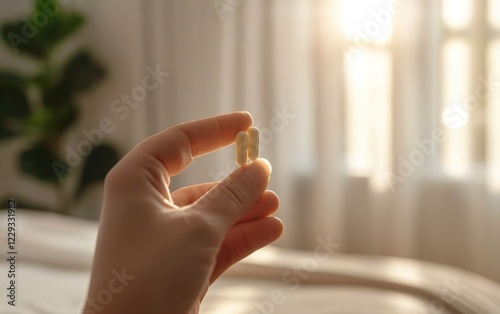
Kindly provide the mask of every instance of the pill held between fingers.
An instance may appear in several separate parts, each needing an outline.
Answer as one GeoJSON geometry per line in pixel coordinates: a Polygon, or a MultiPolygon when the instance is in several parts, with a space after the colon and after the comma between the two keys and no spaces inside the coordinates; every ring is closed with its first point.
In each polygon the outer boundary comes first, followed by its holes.
{"type": "Polygon", "coordinates": [[[259,138],[260,134],[259,129],[255,127],[251,127],[248,132],[247,146],[248,148],[248,160],[253,161],[259,158],[259,138]]]}
{"type": "Polygon", "coordinates": [[[247,140],[248,136],[246,131],[241,131],[237,133],[236,138],[236,161],[239,166],[244,166],[247,162],[247,140]]]}

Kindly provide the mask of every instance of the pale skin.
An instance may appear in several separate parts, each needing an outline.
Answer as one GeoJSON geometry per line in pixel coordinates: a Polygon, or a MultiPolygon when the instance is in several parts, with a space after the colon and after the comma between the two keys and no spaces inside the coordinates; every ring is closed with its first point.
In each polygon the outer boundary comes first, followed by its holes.
{"type": "Polygon", "coordinates": [[[271,173],[271,166],[265,159],[259,159],[238,169],[221,182],[211,182],[182,188],[174,192],[169,191],[170,179],[187,167],[195,158],[233,143],[238,132],[248,130],[252,125],[252,116],[245,112],[236,112],[177,125],[146,139],[125,156],[109,173],[105,181],[104,201],[90,285],[84,313],[150,313],[175,314],[198,313],[200,305],[210,285],[231,266],[251,253],[276,240],[283,233],[283,223],[272,215],[278,210],[279,200],[275,193],[266,189],[271,173]],[[124,282],[114,279],[116,273],[125,273],[128,279],[124,282]]]}

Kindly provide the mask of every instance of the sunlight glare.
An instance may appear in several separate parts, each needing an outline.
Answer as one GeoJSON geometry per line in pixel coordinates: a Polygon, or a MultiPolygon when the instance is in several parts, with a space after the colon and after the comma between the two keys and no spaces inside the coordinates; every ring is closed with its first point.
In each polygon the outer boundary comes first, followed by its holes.
{"type": "Polygon", "coordinates": [[[443,20],[446,26],[452,29],[462,29],[469,25],[472,15],[472,0],[443,0],[442,10],[443,20]]]}
{"type": "Polygon", "coordinates": [[[496,29],[500,29],[500,0],[489,0],[488,3],[488,17],[489,23],[492,27],[496,29]]]}
{"type": "MultiPolygon", "coordinates": [[[[392,149],[390,144],[391,120],[391,78],[391,55],[386,51],[364,50],[355,60],[345,61],[346,75],[346,131],[347,166],[350,173],[358,176],[381,177],[385,183],[384,175],[390,170],[390,154],[392,149]]],[[[374,183],[380,183],[379,179],[374,183]]]]}
{"type": "Polygon", "coordinates": [[[443,127],[447,135],[446,139],[443,143],[443,168],[446,174],[455,177],[462,177],[466,175],[469,169],[471,157],[471,153],[470,149],[471,145],[471,124],[463,121],[467,116],[461,114],[460,110],[449,111],[450,106],[457,108],[465,106],[465,101],[470,94],[470,47],[464,40],[456,39],[447,41],[444,45],[442,53],[443,67],[443,75],[442,79],[443,93],[443,103],[442,110],[444,114],[449,113],[448,116],[443,116],[443,127]],[[450,124],[456,124],[456,128],[445,127],[450,124]]]}
{"type": "Polygon", "coordinates": [[[341,12],[342,16],[342,29],[344,37],[349,40],[353,41],[377,43],[380,44],[387,43],[392,38],[393,15],[394,15],[391,4],[394,1],[382,0],[343,0],[341,12]]]}
{"type": "Polygon", "coordinates": [[[222,314],[239,314],[250,313],[255,307],[252,301],[256,301],[264,297],[261,291],[249,285],[240,285],[232,285],[231,287],[219,288],[215,294],[210,292],[208,297],[210,298],[209,306],[202,304],[203,312],[222,314]]]}

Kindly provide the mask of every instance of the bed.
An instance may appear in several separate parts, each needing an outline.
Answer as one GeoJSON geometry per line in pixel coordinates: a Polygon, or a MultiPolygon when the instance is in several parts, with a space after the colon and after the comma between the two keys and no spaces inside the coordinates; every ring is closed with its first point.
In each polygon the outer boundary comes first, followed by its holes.
{"type": "MultiPolygon", "coordinates": [[[[233,267],[211,287],[201,309],[201,314],[234,314],[305,313],[309,314],[350,313],[500,313],[500,285],[488,279],[469,272],[448,266],[400,258],[338,254],[332,251],[311,252],[289,250],[270,246],[255,253],[233,267]]],[[[86,292],[97,230],[97,223],[48,213],[25,210],[17,210],[16,307],[9,305],[6,295],[0,303],[0,313],[31,313],[64,314],[80,312],[86,292]]],[[[0,226],[1,255],[0,274],[4,292],[9,264],[7,260],[6,211],[1,211],[0,226]]]]}

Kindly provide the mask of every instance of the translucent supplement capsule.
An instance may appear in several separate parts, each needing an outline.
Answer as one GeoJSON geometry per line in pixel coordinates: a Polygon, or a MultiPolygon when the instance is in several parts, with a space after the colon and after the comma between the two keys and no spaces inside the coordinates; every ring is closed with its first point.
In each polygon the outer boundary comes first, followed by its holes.
{"type": "Polygon", "coordinates": [[[236,138],[236,161],[239,166],[242,166],[246,164],[247,160],[247,136],[248,138],[247,132],[243,131],[241,131],[237,133],[236,138]]]}
{"type": "Polygon", "coordinates": [[[248,159],[251,161],[258,159],[259,155],[259,137],[260,133],[258,128],[254,127],[251,127],[248,132],[248,138],[247,142],[248,152],[248,159]]]}

